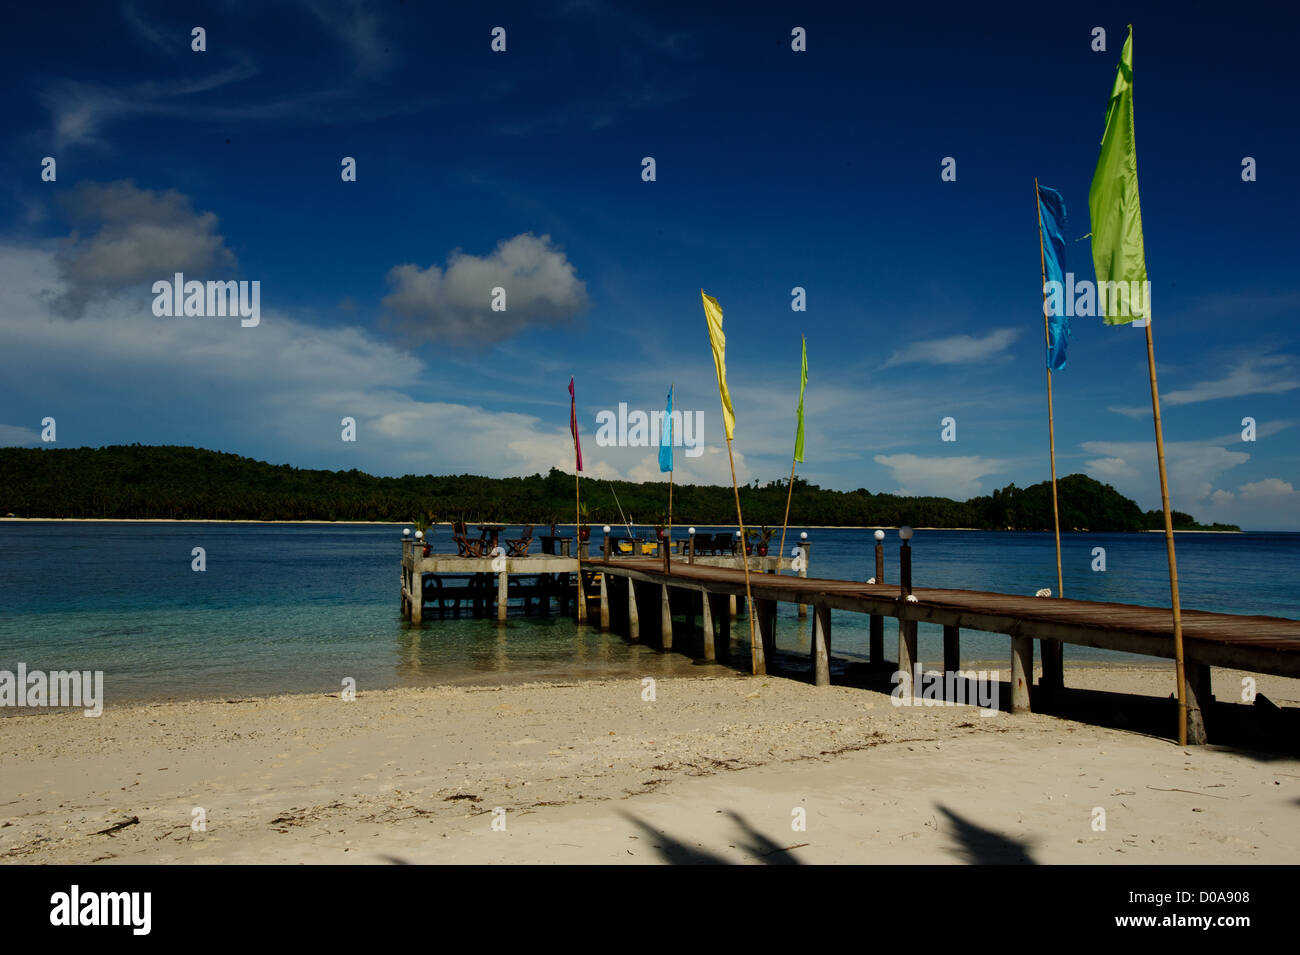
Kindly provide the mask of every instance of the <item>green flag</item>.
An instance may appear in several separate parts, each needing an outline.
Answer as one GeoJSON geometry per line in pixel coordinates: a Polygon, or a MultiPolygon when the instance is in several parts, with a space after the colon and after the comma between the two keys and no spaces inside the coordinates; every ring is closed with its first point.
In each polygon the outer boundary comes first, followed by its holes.
{"type": "Polygon", "coordinates": [[[1137,176],[1133,100],[1132,29],[1130,25],[1108,106],[1101,150],[1089,193],[1089,205],[1092,228],[1092,250],[1096,274],[1098,306],[1107,324],[1123,324],[1150,317],[1149,288],[1146,269],[1137,176]]]}
{"type": "Polygon", "coordinates": [[[803,401],[808,375],[807,371],[806,338],[803,338],[802,345],[801,382],[797,417],[798,421],[794,455],[794,460],[802,463],[804,459],[804,412],[803,401]]]}

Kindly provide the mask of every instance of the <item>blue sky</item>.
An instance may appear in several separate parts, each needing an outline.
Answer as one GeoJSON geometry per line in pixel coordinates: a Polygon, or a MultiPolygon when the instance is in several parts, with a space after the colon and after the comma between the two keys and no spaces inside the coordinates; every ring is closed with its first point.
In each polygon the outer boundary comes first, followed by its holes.
{"type": "MultiPolygon", "coordinates": [[[[679,459],[679,482],[729,482],[699,288],[724,306],[740,480],[786,478],[793,441],[800,333],[808,337],[807,460],[798,473],[821,486],[966,496],[1049,476],[1034,177],[1062,192],[1069,210],[1067,269],[1091,280],[1087,194],[1126,23],[1134,22],[1136,123],[1143,216],[1173,506],[1255,529],[1300,529],[1297,217],[1296,14],[1259,11],[1231,20],[1184,5],[988,9],[974,6],[746,5],[745,13],[587,2],[449,10],[422,3],[280,3],[41,5],[18,12],[4,39],[5,122],[0,197],[0,443],[38,445],[42,417],[56,417],[58,446],[181,442],[302,466],[408,473],[523,474],[571,465],[566,385],[575,374],[591,474],[657,480],[654,449],[596,447],[595,415],[605,408],[659,409],[671,381],[679,408],[705,412],[705,455],[679,459]],[[179,270],[189,279],[260,281],[261,324],[244,329],[236,318],[156,318],[151,284],[179,270]],[[941,442],[941,418],[956,418],[957,441],[941,442]],[[341,441],[342,417],[357,419],[357,441],[341,441]],[[342,157],[356,158],[356,182],[341,181],[342,157]],[[806,288],[807,312],[791,311],[793,287],[806,288]],[[942,158],[956,159],[956,182],[940,181],[942,158]],[[488,307],[494,286],[507,289],[505,312],[488,307]],[[807,51],[791,51],[792,28],[807,30],[807,51]],[[206,51],[191,50],[192,27],[206,29],[206,51]],[[1245,156],[1257,160],[1257,181],[1241,181],[1245,156]],[[1106,52],[1091,50],[1093,27],[1106,29],[1106,52]],[[1256,441],[1242,441],[1242,418],[1256,419],[1256,441]],[[41,181],[45,156],[56,159],[57,180],[41,181]],[[654,157],[656,181],[642,181],[642,158],[654,157]],[[506,29],[506,52],[491,51],[496,26],[506,29]]],[[[1076,317],[1068,367],[1055,376],[1058,473],[1086,472],[1155,508],[1159,506],[1143,332],[1076,317]]]]}

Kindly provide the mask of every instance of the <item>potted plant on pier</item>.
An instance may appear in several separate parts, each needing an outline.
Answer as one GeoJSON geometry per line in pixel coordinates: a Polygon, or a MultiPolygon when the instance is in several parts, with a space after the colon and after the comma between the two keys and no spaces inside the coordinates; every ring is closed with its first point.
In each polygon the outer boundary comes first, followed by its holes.
{"type": "Polygon", "coordinates": [[[774,533],[774,529],[764,525],[761,527],[760,540],[758,547],[758,553],[760,557],[768,557],[770,541],[774,533]]]}
{"type": "Polygon", "coordinates": [[[752,556],[754,551],[754,546],[753,542],[758,536],[757,532],[752,528],[746,528],[744,532],[744,550],[745,556],[752,556]]]}
{"type": "Polygon", "coordinates": [[[657,517],[655,526],[656,532],[656,538],[660,541],[666,540],[666,528],[667,518],[665,514],[661,512],[657,517]]]}
{"type": "Polygon", "coordinates": [[[579,519],[579,524],[578,533],[580,541],[585,542],[589,541],[590,536],[589,517],[589,511],[588,507],[585,503],[579,505],[578,511],[579,519]]]}

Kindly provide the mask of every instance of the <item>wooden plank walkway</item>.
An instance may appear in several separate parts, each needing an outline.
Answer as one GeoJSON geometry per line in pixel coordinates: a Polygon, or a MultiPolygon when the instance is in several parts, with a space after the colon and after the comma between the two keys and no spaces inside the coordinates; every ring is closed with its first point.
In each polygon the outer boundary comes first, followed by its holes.
{"type": "MultiPolygon", "coordinates": [[[[899,619],[899,668],[909,673],[916,661],[916,623],[927,622],[945,627],[945,671],[959,668],[959,628],[1006,634],[1012,638],[1011,682],[1013,712],[1029,710],[1028,687],[1033,669],[1032,639],[1044,640],[1044,645],[1068,643],[1170,659],[1174,658],[1172,614],[1169,608],[937,588],[912,587],[914,601],[902,598],[899,584],[874,585],[860,582],[750,572],[750,585],[761,639],[766,648],[774,647],[775,603],[781,601],[814,606],[813,669],[816,683],[829,682],[830,609],[899,619]]],[[[1197,741],[1205,740],[1201,712],[1211,704],[1209,667],[1218,666],[1300,679],[1300,620],[1182,610],[1188,692],[1197,741]]],[[[703,608],[707,629],[715,616],[707,595],[745,596],[745,574],[739,569],[708,567],[675,561],[666,575],[659,560],[584,560],[584,567],[660,587],[667,608],[671,589],[705,593],[703,608]]],[[[1045,666],[1044,685],[1059,685],[1060,675],[1045,666]]]]}

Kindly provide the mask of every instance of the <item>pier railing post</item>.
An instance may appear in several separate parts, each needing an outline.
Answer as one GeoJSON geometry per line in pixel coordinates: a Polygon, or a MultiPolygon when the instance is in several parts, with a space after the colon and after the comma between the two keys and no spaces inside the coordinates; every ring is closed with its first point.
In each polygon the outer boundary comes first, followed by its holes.
{"type": "MultiPolygon", "coordinates": [[[[881,664],[884,660],[883,637],[883,616],[872,614],[869,620],[869,661],[874,664],[881,664]]],[[[875,542],[874,552],[875,560],[875,574],[874,579],[877,585],[885,584],[883,542],[885,535],[884,530],[876,530],[874,534],[875,542]]]]}
{"type": "Polygon", "coordinates": [[[695,562],[695,527],[690,527],[688,533],[689,533],[688,554],[688,563],[693,565],[695,562]]]}
{"type": "Polygon", "coordinates": [[[899,535],[902,542],[900,548],[900,564],[899,633],[898,667],[912,689],[912,693],[915,698],[917,690],[914,679],[918,662],[917,653],[917,623],[903,618],[907,597],[912,594],[911,546],[909,542],[913,534],[912,528],[906,526],[899,528],[899,535]]]}

